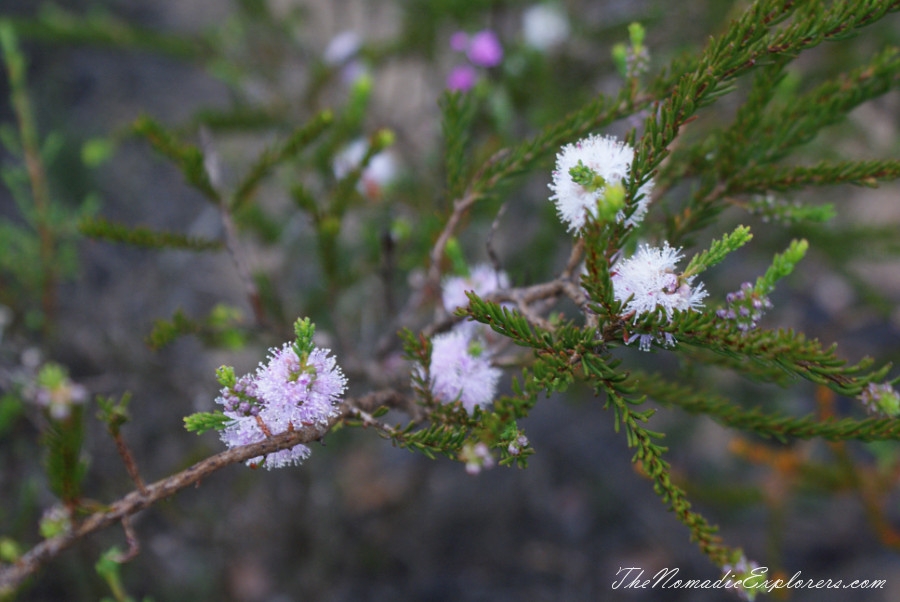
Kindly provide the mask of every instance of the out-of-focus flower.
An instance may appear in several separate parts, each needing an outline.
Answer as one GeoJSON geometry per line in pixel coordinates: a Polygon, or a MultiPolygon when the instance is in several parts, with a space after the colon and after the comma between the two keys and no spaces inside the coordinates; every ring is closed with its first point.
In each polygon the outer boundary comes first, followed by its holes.
{"type": "Polygon", "coordinates": [[[531,6],[523,12],[522,20],[523,36],[526,44],[540,51],[545,52],[561,44],[568,39],[570,32],[570,25],[568,17],[563,8],[556,4],[541,3],[531,6]]]}
{"type": "Polygon", "coordinates": [[[523,435],[521,435],[516,438],[517,439],[509,444],[507,450],[509,454],[513,456],[517,456],[523,452],[521,451],[529,446],[529,441],[527,437],[523,435]]]}
{"type": "MultiPolygon", "coordinates": [[[[491,366],[489,353],[483,348],[483,344],[467,331],[456,329],[433,337],[431,359],[429,370],[431,391],[435,398],[446,404],[452,403],[458,400],[470,414],[474,412],[476,407],[484,407],[492,402],[502,371],[491,366]]],[[[420,365],[417,369],[422,374],[420,365]]]]}
{"type": "Polygon", "coordinates": [[[446,85],[449,90],[465,92],[474,87],[478,79],[478,74],[472,66],[468,65],[461,65],[453,68],[447,78],[446,85]]]}
{"type": "MultiPolygon", "coordinates": [[[[755,561],[748,561],[746,557],[742,555],[738,561],[733,564],[727,564],[722,567],[723,575],[723,579],[727,580],[726,585],[729,581],[735,585],[751,578],[755,575],[755,570],[760,567],[755,561]]],[[[754,600],[757,593],[755,589],[749,589],[739,585],[733,589],[741,598],[750,602],[754,600]]],[[[763,579],[755,580],[752,581],[762,583],[763,579]]]]}
{"type": "Polygon", "coordinates": [[[364,62],[360,59],[359,52],[362,46],[362,40],[358,34],[351,30],[345,30],[336,35],[329,43],[322,55],[323,61],[328,65],[340,70],[341,81],[349,86],[368,74],[368,69],[364,62]]]}
{"type": "MultiPolygon", "coordinates": [[[[371,157],[368,164],[362,171],[357,188],[359,192],[372,199],[380,198],[383,189],[396,180],[399,170],[396,158],[390,150],[384,150],[371,157]]],[[[342,149],[336,154],[333,165],[335,176],[339,179],[343,178],[359,167],[368,151],[368,141],[358,138],[342,149]]]]}
{"type": "Polygon", "coordinates": [[[469,301],[465,291],[472,291],[481,298],[497,290],[508,288],[510,284],[508,275],[503,271],[498,271],[488,264],[480,264],[471,268],[468,276],[452,276],[445,278],[442,284],[442,299],[444,307],[450,314],[458,308],[468,306],[469,301]]]}
{"type": "Polygon", "coordinates": [[[498,38],[492,30],[487,29],[475,33],[470,39],[467,51],[467,55],[470,61],[475,65],[488,68],[497,66],[502,62],[503,56],[503,49],[498,38]]]}
{"type": "Polygon", "coordinates": [[[39,525],[39,530],[41,534],[45,539],[49,539],[71,531],[73,526],[71,510],[61,504],[57,504],[45,510],[41,517],[39,525]]]}
{"type": "Polygon", "coordinates": [[[330,41],[323,54],[323,60],[330,65],[341,65],[356,56],[360,49],[362,44],[360,36],[355,32],[351,30],[346,30],[339,33],[330,41]]]}
{"type": "Polygon", "coordinates": [[[37,376],[33,393],[33,399],[39,405],[46,408],[51,418],[60,421],[68,419],[74,406],[84,404],[88,397],[87,389],[83,386],[72,381],[68,376],[66,369],[58,364],[48,362],[42,367],[37,376]]]}
{"type": "Polygon", "coordinates": [[[614,219],[628,226],[638,226],[646,213],[653,187],[652,181],[648,181],[639,188],[637,204],[630,216],[625,220],[624,201],[624,184],[630,170],[634,151],[630,146],[612,137],[592,135],[575,143],[565,145],[557,155],[556,167],[549,187],[554,192],[550,198],[555,202],[561,219],[567,224],[570,231],[579,232],[584,226],[589,213],[594,219],[614,219]]]}
{"type": "Polygon", "coordinates": [[[478,80],[478,72],[473,66],[488,68],[498,66],[502,61],[504,53],[499,40],[492,30],[486,29],[470,35],[460,30],[452,34],[449,42],[451,49],[457,52],[465,52],[470,64],[456,66],[449,74],[446,81],[448,89],[456,91],[467,91],[474,87],[478,80]]]}
{"type": "Polygon", "coordinates": [[[745,282],[738,291],[726,294],[727,308],[717,310],[717,316],[735,322],[739,329],[744,332],[754,329],[758,326],[758,322],[768,309],[772,309],[772,304],[768,297],[753,291],[753,284],[745,282]]]}
{"type": "Polygon", "coordinates": [[[489,469],[493,467],[495,463],[494,459],[487,445],[483,442],[473,443],[467,443],[460,452],[460,460],[465,462],[467,474],[475,475],[480,473],[482,469],[489,469]]]}
{"type": "Polygon", "coordinates": [[[456,52],[465,52],[469,45],[469,36],[466,32],[460,31],[456,31],[451,35],[449,43],[452,50],[456,52]]]}
{"type": "Polygon", "coordinates": [[[900,396],[897,392],[891,385],[886,383],[880,384],[869,383],[858,397],[868,411],[872,414],[893,418],[900,415],[900,396]]]}

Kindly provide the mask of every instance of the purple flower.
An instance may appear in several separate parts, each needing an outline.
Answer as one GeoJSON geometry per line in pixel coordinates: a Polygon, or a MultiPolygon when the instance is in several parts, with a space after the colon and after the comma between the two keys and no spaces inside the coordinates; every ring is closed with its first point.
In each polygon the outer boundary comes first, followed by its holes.
{"type": "Polygon", "coordinates": [[[465,52],[469,44],[469,38],[468,34],[462,31],[458,31],[451,35],[450,44],[451,49],[456,52],[465,52]]]}
{"type": "MultiPolygon", "coordinates": [[[[286,343],[279,349],[271,349],[268,362],[260,365],[255,374],[244,375],[222,389],[216,402],[223,406],[223,413],[231,420],[220,433],[221,440],[230,448],[261,442],[268,437],[305,426],[326,424],[330,417],[337,415],[340,399],[346,388],[346,380],[334,357],[328,356],[330,351],[309,346],[310,351],[303,351],[299,343],[286,343]]],[[[291,448],[251,459],[246,463],[251,466],[265,465],[268,469],[300,463],[311,453],[306,445],[299,444],[291,448]]]]}
{"type": "Polygon", "coordinates": [[[897,417],[900,413],[900,396],[894,388],[888,383],[876,384],[870,382],[858,397],[862,402],[868,412],[875,415],[889,417],[897,417]]]}
{"type": "Polygon", "coordinates": [[[265,401],[266,408],[261,413],[274,433],[286,431],[292,426],[296,428],[307,425],[326,424],[329,418],[337,414],[337,404],[345,389],[346,379],[333,357],[328,357],[329,351],[317,348],[311,352],[305,362],[301,363],[292,343],[285,343],[281,349],[273,350],[269,362],[257,370],[256,385],[260,395],[265,401]]]}
{"type": "Polygon", "coordinates": [[[503,50],[495,33],[491,30],[485,29],[473,35],[468,46],[467,55],[470,61],[474,64],[483,67],[493,67],[499,65],[503,57],[503,50]]]}
{"type": "Polygon", "coordinates": [[[447,88],[451,90],[464,92],[470,90],[475,84],[478,78],[476,70],[471,65],[463,65],[455,67],[448,76],[446,82],[447,88]]]}
{"type": "Polygon", "coordinates": [[[434,397],[443,403],[448,404],[459,400],[464,408],[471,414],[478,407],[485,406],[492,402],[502,371],[491,366],[489,355],[482,347],[480,341],[472,338],[469,333],[455,330],[435,336],[432,340],[432,352],[429,372],[431,378],[430,385],[434,397]]]}
{"type": "Polygon", "coordinates": [[[480,264],[471,268],[469,276],[451,276],[444,279],[442,283],[442,301],[447,312],[452,313],[459,307],[467,307],[469,303],[466,291],[471,291],[481,297],[485,296],[497,290],[509,287],[509,278],[505,271],[497,271],[491,266],[487,264],[480,264]]]}

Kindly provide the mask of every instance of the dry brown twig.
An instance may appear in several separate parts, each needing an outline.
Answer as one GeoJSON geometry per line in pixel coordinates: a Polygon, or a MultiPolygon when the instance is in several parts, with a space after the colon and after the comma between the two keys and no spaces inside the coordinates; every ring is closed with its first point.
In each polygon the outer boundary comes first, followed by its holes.
{"type": "Polygon", "coordinates": [[[349,399],[344,402],[341,413],[329,420],[327,424],[307,426],[279,434],[258,443],[230,449],[205,459],[180,472],[133,491],[74,525],[72,529],[43,541],[24,554],[13,564],[0,566],[0,596],[7,596],[16,590],[26,578],[36,573],[42,566],[81,539],[118,522],[123,525],[129,549],[119,560],[129,560],[138,553],[139,544],[130,522],[130,517],[139,512],[191,485],[199,484],[203,479],[228,466],[262,456],[303,443],[308,443],[320,440],[336,425],[349,416],[354,416],[360,411],[369,413],[384,405],[401,409],[408,407],[410,403],[402,394],[390,388],[368,394],[357,399],[349,399]]]}

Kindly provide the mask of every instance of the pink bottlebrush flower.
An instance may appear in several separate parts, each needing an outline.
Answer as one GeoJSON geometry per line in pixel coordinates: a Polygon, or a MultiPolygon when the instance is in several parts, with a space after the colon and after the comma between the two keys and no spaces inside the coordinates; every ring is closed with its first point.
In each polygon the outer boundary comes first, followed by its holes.
{"type": "Polygon", "coordinates": [[[465,92],[474,87],[478,79],[478,75],[475,69],[469,65],[462,65],[453,68],[446,81],[447,88],[451,90],[465,92]]]}
{"type": "Polygon", "coordinates": [[[503,58],[503,49],[496,35],[492,30],[487,29],[476,33],[471,38],[467,51],[467,55],[470,61],[477,66],[486,67],[493,67],[499,65],[503,58]]]}

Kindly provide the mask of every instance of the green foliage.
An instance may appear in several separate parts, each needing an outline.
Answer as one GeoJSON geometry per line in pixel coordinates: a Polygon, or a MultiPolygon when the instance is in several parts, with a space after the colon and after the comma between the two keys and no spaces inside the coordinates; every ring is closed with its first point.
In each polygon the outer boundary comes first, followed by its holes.
{"type": "Polygon", "coordinates": [[[749,242],[752,238],[749,227],[744,226],[739,226],[730,234],[725,235],[721,240],[717,240],[712,243],[710,249],[694,256],[685,269],[683,274],[685,278],[701,273],[708,268],[721,262],[727,255],[749,242]]]}
{"type": "Polygon", "coordinates": [[[756,408],[747,410],[724,398],[709,391],[697,389],[688,385],[668,382],[659,375],[634,374],[632,380],[639,391],[650,398],[665,405],[677,407],[691,414],[708,416],[723,426],[742,430],[767,438],[773,438],[784,443],[792,439],[810,439],[819,438],[831,441],[845,441],[849,440],[870,441],[900,440],[900,421],[888,418],[875,418],[857,419],[851,418],[822,420],[814,416],[799,417],[785,416],[756,408]]]}
{"type": "Polygon", "coordinates": [[[24,405],[21,399],[13,393],[9,392],[0,396],[0,439],[4,438],[8,432],[10,432],[16,421],[22,414],[24,410],[24,405]]]}
{"type": "Polygon", "coordinates": [[[170,320],[159,319],[155,321],[153,328],[147,339],[147,344],[154,349],[160,349],[171,343],[180,336],[191,335],[197,336],[206,344],[212,347],[220,347],[230,349],[239,349],[245,344],[247,337],[246,331],[242,328],[243,320],[243,314],[239,309],[223,304],[217,304],[203,320],[197,320],[190,317],[181,310],[176,311],[170,320]]]}
{"type": "Polygon", "coordinates": [[[113,223],[101,217],[84,219],[79,225],[79,230],[83,235],[93,238],[107,241],[124,243],[140,247],[159,249],[163,248],[196,251],[219,250],[223,248],[223,244],[219,241],[201,239],[177,233],[156,231],[145,227],[130,227],[119,224],[113,223]]]}
{"type": "Polygon", "coordinates": [[[440,106],[442,114],[442,132],[444,137],[445,161],[447,175],[447,188],[451,198],[459,198],[462,194],[470,170],[469,153],[469,145],[470,131],[477,107],[473,95],[460,92],[448,92],[444,93],[440,100],[440,106]]]}
{"type": "Polygon", "coordinates": [[[43,434],[42,443],[45,449],[45,467],[49,485],[54,494],[68,506],[77,505],[81,496],[81,486],[88,467],[88,462],[83,457],[81,452],[85,434],[82,407],[76,406],[71,409],[69,416],[62,420],[50,420],[43,434]]]}
{"type": "Polygon", "coordinates": [[[263,178],[267,176],[274,168],[299,154],[331,125],[333,121],[333,115],[331,111],[325,110],[316,115],[309,123],[293,132],[284,142],[277,146],[264,151],[251,166],[248,172],[237,186],[230,204],[233,208],[237,209],[247,203],[253,192],[263,178]]]}
{"type": "Polygon", "coordinates": [[[795,266],[805,255],[809,245],[806,240],[793,240],[788,248],[784,253],[776,254],[772,264],[767,270],[764,275],[758,278],[753,290],[760,294],[765,295],[773,290],[777,281],[792,273],[795,266]]]}
{"type": "Polygon", "coordinates": [[[97,415],[98,420],[106,424],[109,432],[115,436],[119,433],[121,426],[125,424],[130,418],[127,408],[131,400],[131,393],[125,393],[117,401],[110,397],[97,396],[96,401],[99,409],[97,415]]]}
{"type": "Polygon", "coordinates": [[[220,411],[214,412],[200,412],[189,415],[184,418],[185,428],[188,432],[194,432],[199,435],[211,430],[223,430],[231,420],[220,411]]]}
{"type": "MultiPolygon", "coordinates": [[[[259,108],[246,91],[250,73],[261,86],[277,80],[287,63],[257,70],[245,47],[256,41],[274,55],[292,44],[291,19],[278,20],[263,0],[245,0],[222,33],[192,40],[148,33],[99,13],[80,20],[57,8],[46,9],[34,22],[0,20],[0,36],[19,128],[0,128],[0,141],[23,165],[51,160],[59,138],[38,138],[24,86],[25,59],[17,49],[16,31],[37,38],[158,51],[203,62],[233,89],[233,107],[197,113],[187,124],[166,126],[145,115],[131,128],[183,174],[184,180],[220,211],[226,233],[222,242],[93,219],[88,201],[75,213],[55,206],[44,180],[20,166],[3,169],[3,179],[18,203],[19,221],[0,221],[0,278],[11,276],[44,300],[68,267],[62,260],[75,216],[82,235],[154,249],[228,250],[255,316],[251,326],[234,307],[218,304],[206,317],[192,318],[182,311],[155,323],[147,343],[156,350],[185,334],[212,346],[240,349],[256,331],[284,334],[293,302],[330,316],[330,326],[356,374],[380,373],[396,341],[352,341],[352,335],[382,321],[386,330],[397,330],[413,372],[391,381],[388,405],[373,409],[348,400],[339,425],[370,427],[395,445],[434,458],[442,455],[480,470],[487,453],[501,465],[525,467],[533,450],[522,426],[542,395],[576,391],[581,380],[611,412],[609,420],[633,453],[632,461],[703,552],[719,567],[736,562],[743,552],[724,543],[713,524],[695,510],[666,455],[665,434],[651,429],[656,403],[709,417],[723,426],[782,442],[798,439],[879,442],[900,440],[896,419],[791,415],[785,407],[749,408],[698,382],[710,367],[783,388],[805,380],[823,391],[864,402],[874,385],[886,385],[891,365],[868,358],[848,363],[833,345],[792,329],[758,328],[715,313],[722,283],[710,281],[706,306],[683,311],[659,304],[655,311],[626,313],[613,288],[618,260],[628,256],[640,240],[664,240],[675,248],[692,248],[697,239],[713,239],[708,249],[696,251],[682,273],[657,274],[666,295],[690,295],[687,281],[738,251],[771,257],[770,244],[785,245],[777,230],[787,224],[794,239],[745,293],[761,304],[813,248],[848,278],[848,260],[864,253],[900,252],[894,227],[856,225],[843,217],[842,203],[798,202],[797,191],[835,185],[873,186],[900,178],[900,161],[892,159],[845,160],[835,144],[812,145],[861,104],[896,90],[900,81],[900,50],[887,48],[812,82],[796,69],[796,58],[825,42],[838,44],[900,7],[896,0],[753,1],[697,53],[676,58],[655,75],[634,67],[633,58],[652,49],[642,24],[628,26],[629,44],[612,48],[613,62],[623,77],[620,92],[596,95],[567,113],[526,106],[543,116],[541,129],[510,106],[510,82],[530,59],[524,54],[495,70],[472,93],[444,92],[438,101],[442,142],[437,169],[422,158],[398,186],[372,192],[364,176],[378,154],[404,138],[369,118],[379,80],[365,75],[341,90],[339,102],[323,91],[337,78],[338,65],[315,64],[300,103],[273,100],[259,108]],[[565,268],[552,278],[543,271],[559,254],[540,251],[505,260],[519,267],[516,287],[481,295],[468,291],[468,306],[423,326],[441,296],[440,283],[448,273],[469,276],[466,226],[489,229],[487,253],[496,262],[491,236],[502,224],[495,207],[508,202],[522,213],[534,210],[516,187],[531,172],[545,174],[558,148],[616,122],[632,128],[625,137],[635,154],[622,182],[609,182],[582,162],[568,173],[588,191],[604,190],[596,215],[573,242],[565,268]],[[431,336],[455,327],[461,317],[485,325],[478,352],[503,350],[496,363],[521,369],[509,392],[468,413],[459,400],[435,397],[431,336]],[[275,141],[255,156],[243,158],[233,188],[221,189],[215,148],[186,141],[199,126],[225,134],[240,130],[275,141]],[[322,283],[283,298],[278,274],[249,264],[240,247],[250,232],[265,251],[290,240],[285,270],[305,269],[322,283]],[[638,336],[642,347],[679,357],[683,371],[668,375],[666,359],[651,373],[631,368],[638,336]],[[620,209],[633,216],[641,187],[654,180],[648,218],[633,228],[615,222],[620,209]],[[341,173],[334,168],[339,152],[353,139],[366,140],[361,159],[341,173]],[[281,177],[293,203],[263,203],[265,179],[281,177]],[[370,299],[376,278],[390,316],[358,318],[347,314],[381,311],[370,299]],[[738,208],[773,224],[735,227],[727,211],[738,208]],[[392,302],[399,282],[408,282],[412,297],[402,310],[392,302]],[[394,409],[410,416],[392,427],[383,421],[394,409]],[[309,232],[295,234],[298,213],[309,232]]],[[[399,43],[366,44],[362,58],[373,62],[414,50],[418,58],[431,56],[446,15],[464,23],[482,8],[507,9],[505,3],[404,2],[405,25],[399,43]]],[[[84,473],[82,409],[75,406],[66,418],[50,418],[44,437],[50,486],[69,508],[78,506],[84,473]]],[[[128,396],[98,399],[99,416],[115,437],[127,417],[128,396]]],[[[196,413],[183,419],[188,432],[223,430],[231,419],[217,411],[196,413]]],[[[294,347],[303,364],[314,347],[314,324],[307,318],[293,323],[294,347]]],[[[96,565],[117,600],[125,600],[115,550],[96,565]]],[[[84,144],[83,162],[98,166],[114,152],[108,138],[84,144]]],[[[0,435],[23,410],[20,399],[0,397],[0,435]]],[[[39,387],[68,387],[65,371],[51,366],[39,375],[39,387]]],[[[215,374],[224,389],[236,386],[235,369],[223,365],[215,374]]],[[[882,295],[881,308],[887,314],[895,303],[882,295]]],[[[653,365],[659,356],[640,354],[640,361],[653,365]]]]}
{"type": "Polygon", "coordinates": [[[45,170],[45,164],[52,163],[61,145],[60,135],[49,135],[42,141],[35,118],[26,81],[27,67],[25,56],[19,51],[17,31],[9,19],[0,19],[0,46],[8,75],[11,102],[16,116],[17,128],[3,126],[0,130],[0,141],[19,164],[6,164],[0,167],[0,176],[16,202],[19,214],[0,216],[0,301],[26,314],[26,323],[33,328],[49,329],[56,310],[56,287],[60,279],[73,277],[76,269],[74,246],[77,233],[74,224],[96,212],[96,199],[88,197],[74,210],[61,202],[52,194],[45,170]]]}
{"type": "Polygon", "coordinates": [[[181,171],[187,182],[199,191],[210,201],[217,204],[221,202],[220,195],[211,182],[205,165],[203,152],[196,146],[183,142],[151,117],[144,115],[136,120],[133,126],[134,132],[147,140],[155,150],[173,162],[177,168],[181,171]]]}

